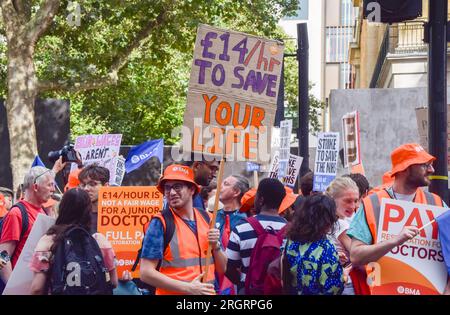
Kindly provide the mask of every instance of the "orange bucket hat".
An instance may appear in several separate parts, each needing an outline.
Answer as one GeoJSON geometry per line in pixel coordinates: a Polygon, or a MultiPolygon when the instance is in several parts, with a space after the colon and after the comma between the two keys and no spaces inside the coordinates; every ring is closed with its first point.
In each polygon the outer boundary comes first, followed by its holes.
{"type": "Polygon", "coordinates": [[[391,172],[389,171],[388,171],[384,173],[382,179],[382,184],[388,184],[386,185],[393,183],[394,179],[392,176],[391,172]]]}
{"type": "Polygon", "coordinates": [[[177,180],[186,182],[190,183],[194,185],[198,194],[200,192],[200,188],[194,180],[194,174],[192,169],[188,167],[183,165],[174,164],[168,166],[164,171],[163,175],[160,179],[157,186],[158,191],[164,193],[163,185],[166,180],[177,180]]]}
{"type": "Polygon", "coordinates": [[[239,210],[239,212],[248,212],[254,205],[255,198],[257,190],[256,188],[252,188],[249,190],[242,196],[241,201],[241,206],[239,210]]]}
{"type": "Polygon", "coordinates": [[[294,203],[299,195],[298,194],[294,194],[292,189],[288,187],[285,187],[286,194],[282,201],[278,210],[278,213],[281,214],[287,209],[294,204],[294,203]]]}
{"type": "Polygon", "coordinates": [[[398,147],[392,151],[391,156],[392,165],[391,176],[393,176],[397,173],[406,170],[410,166],[416,164],[421,164],[430,162],[435,160],[436,158],[425,151],[425,149],[418,144],[414,143],[407,143],[409,144],[404,144],[398,147]]]}

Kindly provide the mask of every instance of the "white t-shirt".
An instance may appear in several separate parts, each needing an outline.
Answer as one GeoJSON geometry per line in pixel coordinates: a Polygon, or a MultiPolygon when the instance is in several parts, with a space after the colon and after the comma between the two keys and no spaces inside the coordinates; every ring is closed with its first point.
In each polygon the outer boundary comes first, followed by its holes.
{"type": "Polygon", "coordinates": [[[396,193],[394,191],[395,197],[398,200],[404,201],[413,202],[415,195],[415,193],[408,195],[396,193]]]}
{"type": "Polygon", "coordinates": [[[344,252],[349,258],[349,252],[346,250],[338,239],[340,235],[349,229],[351,218],[346,218],[344,219],[340,219],[336,222],[335,227],[334,234],[330,234],[330,238],[331,240],[335,246],[337,251],[340,252],[344,252]]]}

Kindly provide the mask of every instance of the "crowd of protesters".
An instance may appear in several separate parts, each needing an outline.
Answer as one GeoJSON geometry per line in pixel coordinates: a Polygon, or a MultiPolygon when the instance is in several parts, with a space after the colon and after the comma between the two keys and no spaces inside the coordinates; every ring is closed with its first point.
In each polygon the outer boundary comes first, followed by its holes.
{"type": "MultiPolygon", "coordinates": [[[[0,214],[3,218],[1,227],[0,250],[4,255],[0,262],[0,278],[3,285],[7,283],[22,251],[38,214],[55,216],[56,222],[38,242],[29,267],[34,273],[30,294],[81,294],[86,291],[64,291],[59,285],[55,273],[59,266],[56,259],[68,238],[82,247],[101,254],[95,256],[104,273],[103,280],[110,289],[101,286],[87,291],[93,294],[110,294],[121,283],[137,283],[140,287],[138,291],[157,294],[202,294],[245,295],[258,293],[308,295],[357,295],[370,294],[365,265],[381,258],[391,250],[416,236],[420,232],[416,226],[405,226],[400,234],[387,241],[376,242],[376,230],[381,198],[389,198],[419,203],[446,206],[440,198],[426,189],[430,182],[428,178],[434,171],[432,162],[436,159],[416,144],[404,144],[391,153],[392,167],[382,186],[372,188],[362,174],[351,174],[335,178],[324,193],[313,191],[313,173],[309,172],[300,179],[299,194],[284,186],[278,179],[264,178],[252,188],[245,177],[235,174],[226,177],[221,184],[218,202],[221,206],[215,217],[209,210],[217,184],[214,180],[220,167],[218,161],[196,161],[188,165],[174,164],[167,166],[156,187],[164,196],[164,210],[152,217],[146,228],[140,255],[140,279],[132,279],[129,273],[117,275],[113,249],[106,237],[97,232],[98,191],[109,183],[109,170],[93,164],[71,173],[62,198],[55,198],[55,174],[63,168],[59,160],[52,170],[39,166],[31,168],[25,177],[15,204],[12,190],[0,187],[0,214]],[[273,251],[263,249],[271,236],[273,251]],[[87,232],[72,236],[76,229],[87,232]]],[[[445,292],[450,295],[450,287],[448,283],[445,292]]]]}

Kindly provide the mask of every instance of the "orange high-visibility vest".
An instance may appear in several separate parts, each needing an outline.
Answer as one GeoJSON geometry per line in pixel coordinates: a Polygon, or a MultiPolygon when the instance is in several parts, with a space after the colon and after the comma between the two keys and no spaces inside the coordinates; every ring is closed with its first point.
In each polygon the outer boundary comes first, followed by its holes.
{"type": "MultiPolygon", "coordinates": [[[[386,198],[393,199],[387,191],[386,188],[382,190],[370,195],[363,199],[363,203],[366,220],[370,230],[374,244],[376,243],[378,222],[379,224],[380,207],[382,198],[386,198]]],[[[437,195],[433,193],[427,192],[418,187],[413,202],[416,203],[425,204],[442,207],[443,205],[442,199],[437,195]]]]}
{"type": "MultiPolygon", "coordinates": [[[[164,252],[159,272],[171,278],[182,281],[189,282],[205,271],[207,250],[209,242],[207,236],[209,229],[209,225],[198,211],[200,211],[194,208],[194,213],[197,229],[197,236],[191,229],[184,220],[171,209],[174,217],[175,230],[172,238],[164,252]]],[[[214,283],[215,278],[214,269],[214,262],[212,258],[209,265],[208,276],[205,282],[214,283]]],[[[155,295],[179,295],[186,293],[165,290],[157,287],[155,295]]],[[[163,225],[164,230],[167,228],[162,214],[157,214],[153,217],[160,219],[163,225]]]]}
{"type": "MultiPolygon", "coordinates": [[[[377,229],[379,221],[380,209],[382,198],[386,198],[393,199],[386,189],[381,190],[369,195],[362,200],[363,204],[365,216],[372,238],[372,244],[375,244],[377,241],[377,229]]],[[[437,195],[433,193],[427,192],[418,187],[413,202],[423,204],[443,207],[443,203],[442,199],[437,195]]],[[[371,270],[367,270],[368,273],[371,270]]]]}

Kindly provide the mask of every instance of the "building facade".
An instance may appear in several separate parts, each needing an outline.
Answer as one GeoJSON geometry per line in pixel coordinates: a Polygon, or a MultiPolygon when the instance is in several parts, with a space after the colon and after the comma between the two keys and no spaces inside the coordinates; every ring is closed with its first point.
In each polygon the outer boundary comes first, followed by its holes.
{"type": "Polygon", "coordinates": [[[349,62],[353,68],[351,88],[398,88],[421,87],[427,86],[428,59],[428,44],[424,43],[424,24],[428,19],[428,0],[422,0],[422,16],[414,20],[398,23],[389,24],[373,23],[363,19],[362,10],[363,0],[352,0],[354,7],[358,7],[360,11],[356,24],[354,40],[350,45],[349,62]]]}

